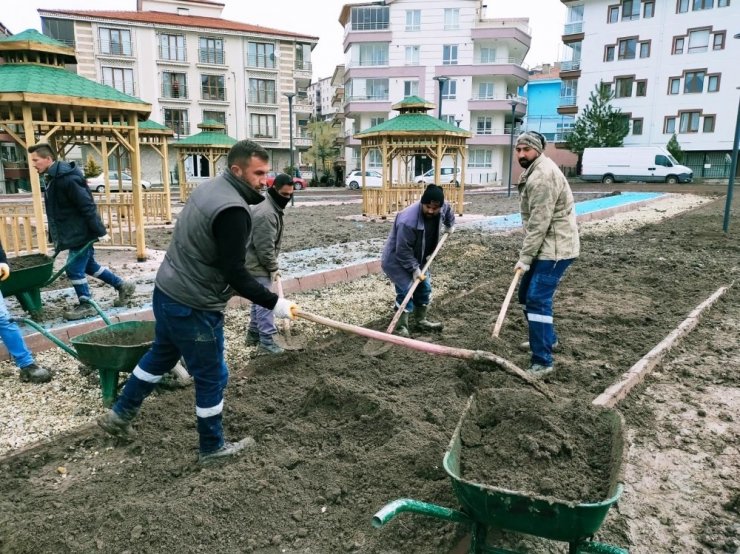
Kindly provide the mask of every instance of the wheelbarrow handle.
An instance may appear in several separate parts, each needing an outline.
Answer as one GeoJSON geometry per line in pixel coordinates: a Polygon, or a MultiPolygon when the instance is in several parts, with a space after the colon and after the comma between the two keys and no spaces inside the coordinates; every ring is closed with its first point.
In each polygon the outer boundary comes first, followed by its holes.
{"type": "Polygon", "coordinates": [[[48,330],[42,327],[32,320],[27,318],[13,318],[12,321],[23,323],[31,327],[73,357],[79,360],[79,357],[75,350],[68,346],[54,335],[48,330]]]}
{"type": "MultiPolygon", "coordinates": [[[[68,267],[71,263],[87,251],[88,248],[93,244],[99,240],[97,238],[90,241],[82,248],[73,254],[69,256],[65,264],[44,283],[38,288],[41,288],[47,286],[54,282],[68,267]]],[[[62,250],[56,251],[52,257],[54,260],[62,250]]]]}

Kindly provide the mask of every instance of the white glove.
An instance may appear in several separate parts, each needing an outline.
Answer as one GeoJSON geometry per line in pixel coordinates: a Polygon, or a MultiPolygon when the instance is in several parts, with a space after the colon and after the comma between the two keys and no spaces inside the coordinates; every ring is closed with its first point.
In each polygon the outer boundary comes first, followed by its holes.
{"type": "Polygon", "coordinates": [[[422,273],[420,268],[416,268],[413,273],[413,279],[415,280],[424,281],[427,277],[422,273]]]}
{"type": "Polygon", "coordinates": [[[111,239],[110,235],[106,233],[106,234],[98,238],[98,241],[102,243],[106,243],[110,242],[111,239]]]}
{"type": "Polygon", "coordinates": [[[0,263],[0,281],[4,281],[5,280],[9,277],[10,273],[10,268],[8,264],[6,263],[0,263]]]}
{"type": "Polygon", "coordinates": [[[524,273],[525,273],[530,270],[530,265],[526,264],[521,261],[518,261],[515,266],[515,271],[520,270],[524,273]]]}
{"type": "Polygon", "coordinates": [[[293,302],[288,300],[284,298],[279,298],[273,310],[274,316],[278,318],[282,318],[294,320],[296,317],[296,312],[300,310],[299,306],[293,302]]]}
{"type": "Polygon", "coordinates": [[[443,233],[446,234],[452,234],[455,230],[455,226],[453,225],[449,226],[445,226],[443,230],[443,233]]]}
{"type": "Polygon", "coordinates": [[[280,276],[280,275],[279,271],[273,271],[275,272],[270,272],[270,281],[272,282],[276,282],[280,276]]]}

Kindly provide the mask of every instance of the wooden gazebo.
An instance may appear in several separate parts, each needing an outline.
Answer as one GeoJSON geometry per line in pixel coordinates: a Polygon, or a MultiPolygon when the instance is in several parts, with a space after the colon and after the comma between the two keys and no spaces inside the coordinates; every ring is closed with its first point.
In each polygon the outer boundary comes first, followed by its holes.
{"type": "MultiPolygon", "coordinates": [[[[114,140],[130,153],[133,188],[133,220],[137,259],[146,260],[145,254],[139,148],[139,121],[147,118],[151,110],[150,104],[105,85],[100,84],[66,70],[65,63],[76,63],[73,49],[34,30],[28,30],[19,34],[0,39],[0,56],[4,61],[0,66],[0,127],[24,148],[40,142],[48,142],[61,154],[72,143],[100,143],[106,140],[114,140]]],[[[39,176],[31,169],[30,175],[33,203],[30,213],[7,213],[0,207],[0,215],[13,218],[13,251],[37,249],[44,254],[48,251],[39,176]]],[[[122,232],[116,233],[109,220],[107,224],[114,243],[122,244],[122,232]]],[[[1,235],[6,233],[6,225],[2,225],[1,235]]]]}
{"type": "Polygon", "coordinates": [[[216,164],[222,157],[226,156],[237,140],[225,134],[225,125],[212,120],[206,120],[199,124],[200,132],[171,144],[177,151],[177,160],[178,178],[181,202],[185,202],[198,183],[188,182],[185,168],[185,161],[189,155],[200,155],[208,159],[211,178],[216,175],[216,164]]]}
{"type": "Polygon", "coordinates": [[[378,189],[363,187],[363,214],[369,216],[387,216],[408,206],[419,199],[426,185],[413,183],[414,156],[424,155],[431,158],[435,169],[434,183],[445,188],[445,199],[452,205],[455,212],[461,215],[463,211],[467,139],[471,137],[470,132],[426,114],[435,105],[417,96],[410,96],[393,105],[393,109],[399,111],[399,115],[354,135],[361,143],[361,170],[365,174],[367,154],[372,150],[379,150],[382,162],[382,188],[378,189]],[[453,166],[459,170],[460,178],[445,183],[440,174],[442,163],[445,158],[451,158],[453,166]]]}

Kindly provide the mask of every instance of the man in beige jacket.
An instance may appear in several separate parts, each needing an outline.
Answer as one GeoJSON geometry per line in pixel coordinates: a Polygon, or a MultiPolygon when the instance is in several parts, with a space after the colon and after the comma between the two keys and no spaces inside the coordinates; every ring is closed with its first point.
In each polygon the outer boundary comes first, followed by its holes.
{"type": "Polygon", "coordinates": [[[553,318],[553,298],[558,285],[566,270],[579,254],[580,246],[573,196],[567,180],[555,163],[542,153],[547,142],[542,135],[531,130],[518,136],[515,154],[520,165],[525,169],[519,180],[520,208],[525,235],[515,271],[521,269],[524,273],[519,287],[518,298],[523,307],[529,328],[529,342],[523,345],[531,350],[532,357],[529,372],[537,377],[553,372],[552,350],[558,345],[553,318]]]}

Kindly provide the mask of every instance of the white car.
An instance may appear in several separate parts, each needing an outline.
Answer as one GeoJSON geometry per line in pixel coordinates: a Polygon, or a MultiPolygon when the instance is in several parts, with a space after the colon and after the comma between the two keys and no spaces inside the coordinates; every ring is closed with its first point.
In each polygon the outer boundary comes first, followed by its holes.
{"type": "MultiPolygon", "coordinates": [[[[365,186],[368,188],[382,188],[382,175],[376,171],[371,170],[369,171],[365,171],[365,186]]],[[[362,171],[356,171],[351,171],[344,181],[347,188],[352,189],[358,189],[362,187],[363,180],[362,171]]]]}
{"type": "MultiPolygon", "coordinates": [[[[442,182],[436,184],[455,184],[459,185],[460,181],[460,169],[455,170],[453,167],[442,167],[440,170],[442,182]]],[[[414,177],[414,182],[426,184],[434,183],[435,175],[435,170],[433,168],[423,173],[414,177]]]]}
{"type": "MultiPolygon", "coordinates": [[[[104,176],[101,172],[99,176],[87,179],[88,187],[95,192],[105,192],[105,187],[104,176]]],[[[117,170],[111,170],[108,172],[109,176],[110,190],[113,192],[118,192],[119,188],[119,174],[117,170]]],[[[127,192],[132,191],[132,176],[124,170],[121,174],[122,191],[127,192]]],[[[141,183],[143,190],[149,190],[152,186],[151,182],[142,179],[141,183]]]]}

